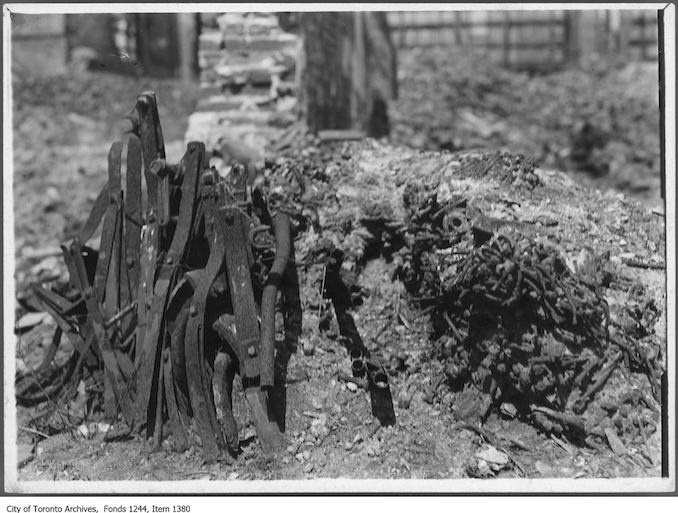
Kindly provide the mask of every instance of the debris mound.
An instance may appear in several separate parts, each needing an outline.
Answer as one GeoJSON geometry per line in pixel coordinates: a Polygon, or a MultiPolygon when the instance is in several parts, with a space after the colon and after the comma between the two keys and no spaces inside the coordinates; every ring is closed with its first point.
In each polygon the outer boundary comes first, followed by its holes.
{"type": "Polygon", "coordinates": [[[519,154],[513,154],[505,152],[488,153],[487,152],[462,154],[460,160],[461,167],[459,175],[463,177],[482,178],[487,176],[502,183],[519,186],[524,186],[529,189],[541,185],[541,180],[534,172],[537,166],[536,159],[519,154]]]}

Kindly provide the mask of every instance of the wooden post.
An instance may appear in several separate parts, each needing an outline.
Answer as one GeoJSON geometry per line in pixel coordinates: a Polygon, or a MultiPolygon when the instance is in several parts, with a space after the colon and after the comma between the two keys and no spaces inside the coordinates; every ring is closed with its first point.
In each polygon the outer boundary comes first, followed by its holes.
{"type": "Polygon", "coordinates": [[[510,14],[507,10],[503,14],[503,23],[502,27],[503,31],[503,63],[504,67],[508,68],[511,64],[510,60],[511,50],[511,27],[510,14]]]}
{"type": "Polygon", "coordinates": [[[619,24],[619,30],[618,39],[619,45],[618,50],[620,55],[625,56],[629,56],[630,52],[630,39],[631,19],[632,13],[621,11],[619,17],[620,15],[619,24]]]}
{"type": "Polygon", "coordinates": [[[582,35],[581,16],[581,12],[577,11],[566,11],[565,18],[566,59],[569,64],[578,64],[582,56],[580,44],[582,35]]]}
{"type": "Polygon", "coordinates": [[[178,38],[179,56],[179,75],[183,82],[190,82],[196,80],[198,73],[197,53],[198,47],[198,25],[197,15],[193,13],[177,13],[178,38]]]}

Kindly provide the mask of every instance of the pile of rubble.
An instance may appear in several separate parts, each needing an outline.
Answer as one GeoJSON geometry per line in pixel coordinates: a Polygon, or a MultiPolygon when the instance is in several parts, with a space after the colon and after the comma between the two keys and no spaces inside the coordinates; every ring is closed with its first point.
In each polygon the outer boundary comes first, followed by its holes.
{"type": "Polygon", "coordinates": [[[480,147],[509,148],[513,151],[535,156],[546,166],[579,173],[579,178],[596,177],[598,187],[611,187],[645,198],[659,198],[660,149],[659,145],[658,62],[633,62],[606,57],[591,57],[583,66],[546,74],[531,74],[509,70],[469,55],[441,47],[399,51],[400,94],[392,109],[393,142],[418,148],[456,151],[480,147]]]}
{"type": "MultiPolygon", "coordinates": [[[[479,180],[488,180],[489,189],[506,189],[501,201],[509,205],[551,194],[543,173],[537,173],[533,160],[506,153],[468,152],[440,156],[432,175],[425,160],[416,163],[423,169],[407,178],[408,157],[402,170],[365,169],[354,155],[371,151],[368,143],[331,146],[308,137],[304,147],[305,157],[280,159],[268,178],[275,181],[283,169],[297,191],[289,201],[311,221],[299,247],[327,245],[340,249],[346,270],[359,275],[368,261],[381,257],[394,262],[394,276],[402,282],[409,295],[410,306],[430,319],[432,370],[431,384],[434,399],[451,407],[459,420],[484,420],[493,412],[527,421],[545,431],[582,441],[596,435],[610,439],[604,427],[614,415],[600,417],[610,379],[617,368],[645,377],[651,395],[643,398],[657,410],[664,355],[654,327],[661,314],[654,301],[646,298],[646,306],[607,306],[611,287],[618,288],[619,272],[607,253],[582,252],[574,258],[563,253],[561,240],[571,235],[558,229],[558,219],[547,215],[531,216],[528,223],[482,213],[486,206],[490,214],[498,210],[496,197],[490,205],[481,198],[492,194],[463,192],[479,180]]],[[[654,423],[649,420],[639,429],[624,421],[624,425],[646,435],[654,423]]],[[[395,340],[381,352],[398,354],[399,342],[395,340]]]]}
{"type": "MultiPolygon", "coordinates": [[[[206,150],[198,148],[200,166],[192,167],[190,151],[179,166],[164,164],[158,151],[140,160],[152,163],[147,171],[164,179],[168,189],[156,188],[156,218],[167,224],[154,235],[149,212],[138,225],[143,248],[161,233],[154,255],[140,252],[141,274],[137,296],[114,288],[98,268],[116,260],[106,258],[121,230],[137,230],[136,223],[120,221],[120,202],[110,202],[112,216],[104,217],[104,235],[98,252],[83,245],[67,246],[66,256],[84,264],[69,266],[72,287],[67,291],[34,291],[76,348],[67,365],[46,365],[18,376],[17,397],[24,404],[35,404],[45,397],[72,405],[85,401],[87,414],[104,405],[109,418],[121,417],[157,442],[166,423],[178,447],[198,435],[207,459],[237,451],[229,400],[233,376],[238,369],[254,412],[265,411],[267,393],[285,383],[264,380],[268,363],[253,371],[246,362],[265,354],[263,342],[253,355],[239,345],[241,330],[229,278],[214,262],[226,256],[230,245],[206,235],[224,230],[218,213],[210,224],[205,206],[215,201],[222,211],[231,195],[247,223],[248,273],[253,301],[261,307],[262,333],[275,336],[274,373],[277,377],[300,341],[305,356],[313,356],[314,339],[326,338],[341,344],[349,357],[338,379],[369,391],[373,414],[386,426],[395,422],[390,382],[397,382],[399,409],[423,399],[475,429],[493,413],[526,421],[547,432],[592,444],[601,438],[614,448],[645,439],[657,430],[664,359],[663,342],[655,327],[663,311],[647,290],[625,285],[616,259],[603,249],[616,242],[617,232],[602,223],[597,250],[586,257],[574,252],[583,231],[570,211],[555,216],[563,194],[595,195],[563,188],[562,177],[552,177],[521,156],[503,153],[416,154],[368,140],[350,143],[327,142],[291,129],[277,141],[278,153],[263,164],[257,186],[234,185],[225,178],[240,166],[226,166],[184,191],[189,168],[202,177],[208,169],[206,150]],[[403,285],[389,305],[373,302],[364,280],[390,280],[403,285]],[[283,262],[273,244],[275,214],[288,219],[293,245],[283,262]],[[277,302],[266,291],[272,281],[282,294],[283,321],[270,327],[268,314],[277,302]],[[362,308],[374,309],[393,309],[384,326],[360,322],[362,308]],[[188,251],[170,255],[177,234],[188,233],[188,251]],[[91,317],[97,309],[86,296],[89,283],[106,315],[91,317]],[[196,196],[186,231],[178,227],[187,214],[186,199],[196,196]],[[384,262],[380,276],[365,277],[374,260],[384,262]],[[102,343],[90,367],[87,362],[95,341],[102,343]],[[619,373],[630,373],[627,386],[619,386],[619,373]],[[424,345],[420,357],[409,344],[424,345]],[[215,279],[204,287],[205,272],[215,279]],[[291,269],[302,269],[297,282],[291,269]],[[133,404],[120,399],[134,395],[133,404]],[[418,382],[428,373],[430,383],[418,382]]],[[[263,445],[280,434],[276,421],[255,415],[254,423],[263,445]]],[[[102,212],[109,208],[110,188],[96,202],[102,212]]],[[[629,239],[628,249],[640,253],[642,240],[629,239]]],[[[86,222],[81,240],[89,239],[94,221],[86,222]]],[[[125,275],[118,263],[108,270],[125,275]]],[[[658,231],[650,215],[648,231],[658,231]]],[[[147,135],[158,133],[142,123],[147,135]]],[[[495,464],[497,454],[485,454],[495,464]]]]}

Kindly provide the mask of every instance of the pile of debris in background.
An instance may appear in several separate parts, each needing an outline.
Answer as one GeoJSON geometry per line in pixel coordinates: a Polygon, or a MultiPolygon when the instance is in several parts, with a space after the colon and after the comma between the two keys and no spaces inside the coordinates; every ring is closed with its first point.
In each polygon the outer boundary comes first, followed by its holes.
{"type": "Polygon", "coordinates": [[[542,75],[508,70],[463,53],[456,53],[440,47],[399,51],[400,98],[394,104],[392,140],[397,144],[423,149],[455,151],[478,148],[509,149],[514,152],[535,156],[544,166],[579,173],[580,178],[592,177],[598,187],[616,189],[640,198],[659,198],[659,170],[660,158],[659,135],[658,72],[657,63],[630,63],[607,57],[589,61],[576,68],[542,75]]]}

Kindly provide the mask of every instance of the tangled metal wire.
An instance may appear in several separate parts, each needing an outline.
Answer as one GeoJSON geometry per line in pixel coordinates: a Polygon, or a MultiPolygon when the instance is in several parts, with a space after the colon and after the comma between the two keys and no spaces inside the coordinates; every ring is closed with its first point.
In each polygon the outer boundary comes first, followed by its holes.
{"type": "Polygon", "coordinates": [[[481,411],[487,412],[491,405],[509,402],[516,405],[518,415],[545,417],[542,411],[533,412],[535,405],[551,412],[582,412],[621,359],[616,346],[608,343],[609,308],[597,286],[574,273],[554,246],[532,236],[532,229],[519,223],[489,218],[483,215],[462,196],[456,196],[441,205],[433,189],[414,184],[404,190],[404,203],[409,213],[409,222],[406,228],[407,247],[402,250],[399,274],[409,291],[431,314],[434,343],[433,352],[443,366],[444,380],[453,391],[468,390],[470,385],[483,396],[481,411]]]}
{"type": "Polygon", "coordinates": [[[496,399],[505,395],[519,397],[526,408],[529,401],[563,408],[576,383],[583,384],[587,375],[597,366],[604,351],[607,338],[607,306],[604,300],[586,285],[578,280],[555,250],[532,241],[527,236],[499,233],[488,242],[470,252],[453,279],[443,285],[443,292],[433,313],[434,329],[438,336],[437,349],[446,366],[446,374],[451,384],[460,384],[470,380],[496,399]]]}

